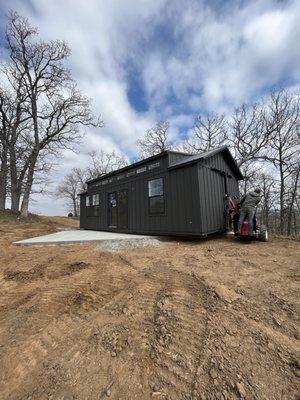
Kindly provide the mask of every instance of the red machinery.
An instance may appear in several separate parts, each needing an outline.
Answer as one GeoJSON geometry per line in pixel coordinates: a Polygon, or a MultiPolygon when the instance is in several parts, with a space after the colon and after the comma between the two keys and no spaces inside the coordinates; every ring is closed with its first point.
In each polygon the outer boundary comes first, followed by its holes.
{"type": "Polygon", "coordinates": [[[236,237],[243,239],[257,239],[263,241],[268,241],[268,234],[267,230],[265,226],[258,223],[256,216],[256,214],[254,215],[253,226],[253,235],[249,235],[249,223],[248,218],[244,219],[240,233],[238,232],[239,210],[238,201],[236,197],[232,199],[230,197],[228,198],[229,202],[228,212],[229,214],[229,222],[234,231],[236,237]]]}

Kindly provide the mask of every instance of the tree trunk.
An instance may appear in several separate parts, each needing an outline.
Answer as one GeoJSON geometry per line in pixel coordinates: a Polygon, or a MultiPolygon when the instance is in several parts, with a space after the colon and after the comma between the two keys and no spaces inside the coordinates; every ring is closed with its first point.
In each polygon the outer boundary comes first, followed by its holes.
{"type": "Polygon", "coordinates": [[[36,165],[37,158],[37,154],[33,154],[29,164],[26,183],[22,201],[21,210],[21,216],[25,218],[28,217],[28,212],[30,196],[34,178],[35,165],[36,165]]]}
{"type": "Polygon", "coordinates": [[[5,210],[5,206],[7,191],[7,181],[8,171],[7,152],[7,148],[3,147],[2,151],[1,158],[0,179],[0,211],[4,211],[5,210]]]}
{"type": "MultiPolygon", "coordinates": [[[[28,217],[28,212],[30,196],[33,183],[36,163],[39,152],[39,133],[37,113],[37,101],[36,88],[31,87],[31,102],[34,136],[35,142],[35,146],[32,153],[29,158],[27,177],[27,179],[23,196],[21,208],[21,217],[28,217]]],[[[29,74],[29,79],[31,79],[30,76],[29,74]]]]}
{"type": "Polygon", "coordinates": [[[33,175],[29,170],[28,174],[32,175],[32,179],[28,176],[23,196],[21,207],[21,216],[25,218],[28,217],[28,212],[30,196],[33,179],[33,175]],[[31,184],[30,182],[31,180],[31,184]]]}
{"type": "Polygon", "coordinates": [[[294,235],[296,236],[298,235],[297,226],[297,212],[296,210],[293,214],[293,219],[294,231],[294,235]]]}
{"type": "Polygon", "coordinates": [[[15,212],[16,214],[19,210],[20,200],[21,195],[17,184],[13,184],[12,182],[11,187],[11,211],[15,212]]]}
{"type": "Polygon", "coordinates": [[[73,198],[73,205],[74,213],[74,217],[77,217],[78,216],[77,209],[76,198],[77,197],[73,198]]]}
{"type": "Polygon", "coordinates": [[[290,202],[288,215],[287,224],[287,235],[289,235],[290,236],[292,232],[292,221],[294,202],[295,202],[298,185],[299,177],[299,170],[298,170],[295,177],[295,181],[290,202]]]}
{"type": "Polygon", "coordinates": [[[280,161],[279,167],[280,169],[280,220],[279,231],[282,236],[284,233],[284,202],[285,186],[285,182],[283,168],[281,153],[281,150],[279,155],[280,161]]]}
{"type": "Polygon", "coordinates": [[[21,193],[21,189],[19,184],[17,168],[16,163],[16,159],[14,149],[10,148],[10,168],[11,188],[11,211],[15,212],[19,212],[19,208],[21,193]]]}

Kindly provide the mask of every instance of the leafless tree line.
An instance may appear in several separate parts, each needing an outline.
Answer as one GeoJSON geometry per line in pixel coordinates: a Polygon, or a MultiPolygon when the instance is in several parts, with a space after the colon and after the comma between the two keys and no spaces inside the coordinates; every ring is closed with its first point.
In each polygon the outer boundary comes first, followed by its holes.
{"type": "Polygon", "coordinates": [[[34,185],[45,181],[45,177],[51,166],[53,158],[59,154],[62,150],[70,148],[82,138],[81,127],[100,127],[104,124],[101,119],[94,116],[91,109],[90,100],[81,93],[72,78],[70,72],[65,65],[70,53],[70,49],[64,41],[43,41],[38,39],[38,33],[36,28],[31,26],[28,20],[14,12],[9,12],[5,37],[6,47],[5,60],[0,67],[1,82],[0,87],[0,211],[4,209],[9,198],[12,212],[21,212],[22,216],[27,216],[30,197],[32,193],[34,185]]]}
{"type": "MultiPolygon", "coordinates": [[[[299,133],[300,95],[283,89],[271,93],[261,101],[253,104],[243,104],[234,110],[232,115],[227,116],[214,113],[195,116],[193,128],[187,139],[178,143],[171,143],[169,132],[170,125],[168,121],[161,121],[145,132],[144,136],[137,141],[140,160],[166,150],[175,150],[193,154],[206,151],[225,144],[229,146],[244,176],[240,186],[241,195],[256,186],[260,186],[263,194],[260,208],[261,220],[272,230],[280,234],[295,235],[299,233],[300,198],[299,193],[299,154],[300,150],[299,133]]],[[[65,179],[59,189],[60,195],[76,181],[80,190],[85,190],[85,180],[103,175],[126,164],[126,159],[113,153],[109,154],[102,152],[96,157],[95,153],[91,153],[90,167],[79,173],[78,169],[74,169],[65,179]]],[[[79,190],[73,189],[71,195],[66,195],[73,205],[76,204],[76,194],[79,190]]],[[[74,214],[78,214],[74,206],[74,214]]]]}
{"type": "Polygon", "coordinates": [[[150,156],[161,151],[172,149],[192,153],[203,152],[222,145],[229,146],[245,178],[241,183],[240,189],[242,194],[246,192],[255,186],[261,186],[263,194],[262,202],[260,209],[262,220],[270,229],[281,234],[294,235],[299,234],[300,202],[299,190],[300,150],[300,94],[281,89],[270,93],[267,97],[253,104],[243,104],[235,109],[230,116],[214,113],[195,116],[193,129],[185,141],[175,144],[170,142],[168,132],[169,126],[168,122],[161,122],[148,131],[137,143],[142,157],[150,156]]]}
{"type": "Polygon", "coordinates": [[[56,189],[55,196],[59,198],[63,198],[66,202],[66,205],[76,218],[79,214],[79,201],[78,194],[86,190],[86,182],[93,179],[104,175],[108,173],[121,168],[127,165],[127,160],[124,155],[120,155],[114,151],[110,152],[105,152],[101,150],[99,151],[93,151],[89,153],[88,168],[74,168],[65,176],[56,189]]]}

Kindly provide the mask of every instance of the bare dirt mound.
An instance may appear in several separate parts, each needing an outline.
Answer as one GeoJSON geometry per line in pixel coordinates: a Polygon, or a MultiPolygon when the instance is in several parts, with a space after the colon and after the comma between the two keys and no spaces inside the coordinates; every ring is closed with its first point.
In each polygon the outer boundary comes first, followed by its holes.
{"type": "Polygon", "coordinates": [[[96,400],[109,397],[116,400],[149,399],[189,400],[194,399],[206,400],[223,399],[288,400],[297,398],[299,383],[299,283],[296,278],[299,273],[298,242],[278,239],[267,243],[237,244],[230,239],[221,238],[209,241],[166,243],[160,248],[127,250],[120,253],[99,252],[91,245],[78,245],[62,247],[17,248],[5,237],[0,244],[3,256],[0,272],[1,297],[0,302],[0,370],[1,400],[86,399],[96,400]]]}

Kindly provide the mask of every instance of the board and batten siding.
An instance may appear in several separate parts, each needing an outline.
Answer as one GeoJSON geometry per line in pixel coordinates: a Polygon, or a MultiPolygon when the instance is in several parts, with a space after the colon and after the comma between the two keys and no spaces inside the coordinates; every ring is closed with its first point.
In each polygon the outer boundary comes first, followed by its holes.
{"type": "Polygon", "coordinates": [[[199,166],[198,171],[199,188],[201,223],[201,234],[205,235],[208,234],[224,230],[225,226],[224,214],[225,194],[225,184],[224,177],[218,172],[202,166],[199,166]]]}
{"type": "Polygon", "coordinates": [[[208,159],[198,163],[198,171],[199,191],[201,215],[201,234],[208,234],[225,230],[225,218],[224,214],[225,208],[225,197],[226,193],[225,182],[225,177],[221,172],[226,172],[227,191],[230,196],[239,196],[238,182],[235,178],[234,173],[224,158],[223,154],[219,153],[208,159]]]}
{"type": "Polygon", "coordinates": [[[168,221],[171,231],[174,232],[193,234],[200,234],[200,221],[199,198],[198,182],[197,173],[197,167],[195,163],[184,167],[169,171],[169,181],[168,208],[169,216],[168,221]]]}
{"type": "Polygon", "coordinates": [[[215,168],[221,171],[223,171],[227,173],[227,190],[231,197],[235,196],[239,196],[239,189],[238,182],[235,177],[235,175],[233,171],[230,167],[223,154],[222,153],[218,153],[212,157],[207,159],[204,164],[215,168]]]}
{"type": "Polygon", "coordinates": [[[164,152],[159,155],[120,170],[95,180],[88,182],[87,194],[80,195],[80,227],[86,229],[159,235],[203,236],[211,233],[224,231],[225,227],[224,209],[225,205],[225,180],[227,184],[227,191],[232,197],[239,194],[237,171],[225,151],[190,162],[175,166],[177,162],[190,156],[178,153],[164,152]],[[128,228],[116,228],[109,227],[108,220],[108,193],[126,190],[128,195],[128,228]],[[164,186],[165,212],[161,214],[150,215],[149,211],[148,180],[163,178],[164,186]],[[99,216],[87,216],[86,197],[94,194],[99,194],[100,205],[99,210],[99,216]],[[153,168],[154,162],[159,164],[153,168]],[[138,169],[143,169],[139,173],[138,169]]]}

